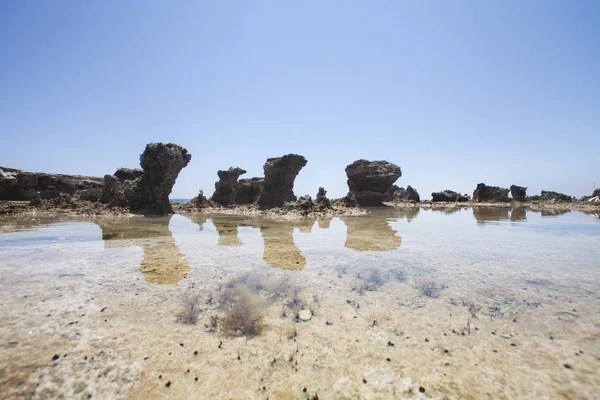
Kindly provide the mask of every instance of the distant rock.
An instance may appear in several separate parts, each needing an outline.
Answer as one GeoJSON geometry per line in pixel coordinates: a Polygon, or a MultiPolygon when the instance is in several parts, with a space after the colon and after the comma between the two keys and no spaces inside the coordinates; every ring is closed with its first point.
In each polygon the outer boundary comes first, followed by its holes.
{"type": "Polygon", "coordinates": [[[443,190],[445,191],[431,193],[433,203],[434,202],[466,202],[470,201],[469,195],[464,195],[454,191],[450,190],[443,190]]]}
{"type": "Polygon", "coordinates": [[[541,201],[562,202],[570,202],[574,200],[572,197],[562,193],[551,191],[546,191],[542,190],[541,192],[540,199],[541,201]]]}
{"type": "Polygon", "coordinates": [[[492,186],[488,186],[483,183],[479,183],[473,193],[473,202],[510,202],[510,198],[508,197],[509,189],[492,186]]]}
{"type": "Polygon", "coordinates": [[[264,183],[264,178],[255,177],[248,179],[242,179],[238,180],[237,185],[237,191],[235,200],[236,204],[253,204],[258,198],[262,190],[264,183]]]}
{"type": "Polygon", "coordinates": [[[402,175],[400,167],[387,161],[370,161],[362,159],[354,162],[346,167],[345,171],[348,178],[347,182],[351,193],[354,195],[359,206],[363,207],[382,206],[386,193],[398,178],[402,175]]]}
{"type": "Polygon", "coordinates": [[[61,193],[72,195],[81,190],[100,188],[104,185],[101,177],[94,177],[73,175],[53,174],[30,172],[4,167],[0,167],[0,200],[29,201],[37,198],[46,199],[58,198],[61,193]]]}
{"type": "Polygon", "coordinates": [[[309,212],[313,210],[314,204],[310,195],[305,195],[300,197],[296,201],[286,202],[281,208],[288,211],[304,211],[309,212]]]}
{"type": "Polygon", "coordinates": [[[511,185],[510,190],[512,198],[515,201],[522,202],[526,201],[526,195],[527,187],[523,187],[515,185],[511,185]]]}
{"type": "Polygon", "coordinates": [[[327,209],[331,208],[331,204],[330,200],[326,197],[327,192],[323,187],[319,187],[314,204],[317,209],[327,209]]]}
{"type": "Polygon", "coordinates": [[[593,197],[600,197],[600,188],[598,188],[594,190],[592,195],[590,196],[593,197]]]}
{"type": "Polygon", "coordinates": [[[204,195],[204,194],[203,190],[199,190],[199,194],[195,197],[190,200],[190,204],[191,204],[197,208],[203,208],[208,207],[210,206],[210,202],[208,200],[204,195]]]}
{"type": "Polygon", "coordinates": [[[139,170],[119,168],[115,175],[105,175],[104,180],[104,186],[101,198],[101,202],[115,206],[128,208],[133,212],[154,215],[163,215],[173,213],[168,197],[180,172],[191,161],[191,154],[184,148],[176,144],[151,143],[146,146],[144,151],[140,156],[140,164],[143,170],[140,176],[139,170]]]}
{"type": "Polygon", "coordinates": [[[391,185],[393,186],[389,189],[384,198],[384,201],[391,202],[420,202],[420,196],[418,192],[413,188],[409,185],[406,189],[399,187],[395,185],[391,185]]]}
{"type": "Polygon", "coordinates": [[[217,203],[223,206],[228,206],[236,203],[236,199],[238,180],[239,176],[244,174],[248,171],[238,167],[231,167],[227,170],[219,170],[218,173],[219,181],[215,183],[215,192],[213,193],[212,200],[217,203]]]}
{"type": "Polygon", "coordinates": [[[307,160],[303,156],[295,154],[288,154],[281,157],[267,159],[263,168],[265,173],[263,188],[259,196],[257,202],[260,209],[268,209],[282,206],[286,202],[296,201],[296,197],[293,192],[294,182],[300,170],[307,164],[307,160]]]}

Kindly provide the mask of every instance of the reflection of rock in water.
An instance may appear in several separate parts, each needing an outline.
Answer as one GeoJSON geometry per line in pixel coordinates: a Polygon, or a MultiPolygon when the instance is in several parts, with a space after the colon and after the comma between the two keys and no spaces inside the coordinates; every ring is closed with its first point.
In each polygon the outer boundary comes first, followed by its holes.
{"type": "Polygon", "coordinates": [[[293,237],[294,225],[282,222],[274,222],[268,225],[264,224],[260,224],[260,230],[264,243],[264,247],[263,258],[266,263],[272,266],[284,269],[293,270],[299,270],[303,269],[306,263],[306,259],[295,245],[293,237]]]}
{"type": "Polygon", "coordinates": [[[347,236],[345,246],[357,251],[387,251],[400,248],[402,240],[395,230],[389,225],[385,215],[376,215],[374,214],[369,216],[341,217],[342,221],[347,225],[347,236]]]}
{"type": "Polygon", "coordinates": [[[331,222],[333,218],[331,217],[326,217],[318,219],[317,224],[318,222],[318,227],[321,229],[329,229],[330,227],[331,222]]]}
{"type": "Polygon", "coordinates": [[[482,224],[488,222],[508,220],[509,218],[509,211],[512,209],[509,207],[479,207],[475,206],[471,209],[473,210],[473,214],[478,224],[482,224]]]}
{"type": "Polygon", "coordinates": [[[156,218],[132,218],[118,221],[106,219],[102,219],[95,221],[100,227],[102,231],[102,237],[106,248],[117,248],[135,246],[141,246],[144,250],[144,257],[140,264],[140,270],[148,283],[175,284],[185,277],[191,268],[176,245],[171,233],[168,228],[171,216],[156,218]]]}
{"type": "Polygon", "coordinates": [[[527,212],[525,207],[516,207],[512,209],[510,216],[510,220],[514,222],[517,221],[526,221],[526,212],[527,212]]]}
{"type": "Polygon", "coordinates": [[[238,236],[238,228],[239,222],[233,219],[229,218],[221,218],[224,216],[216,215],[211,217],[212,222],[215,226],[218,233],[218,246],[225,246],[238,247],[242,245],[242,243],[238,236]]]}
{"type": "Polygon", "coordinates": [[[542,209],[540,210],[542,218],[543,217],[554,217],[560,215],[562,215],[570,212],[570,210],[560,209],[542,209]]]}

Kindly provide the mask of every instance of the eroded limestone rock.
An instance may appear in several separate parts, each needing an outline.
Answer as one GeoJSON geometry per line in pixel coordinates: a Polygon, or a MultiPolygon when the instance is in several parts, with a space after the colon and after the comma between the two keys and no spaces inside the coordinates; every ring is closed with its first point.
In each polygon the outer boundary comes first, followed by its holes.
{"type": "Polygon", "coordinates": [[[359,206],[363,207],[378,206],[382,206],[386,193],[397,179],[402,175],[400,167],[387,161],[370,161],[362,159],[356,161],[349,165],[345,169],[348,179],[347,183],[359,206]]]}
{"type": "Polygon", "coordinates": [[[215,191],[211,199],[215,202],[223,206],[228,206],[236,203],[236,198],[238,186],[238,180],[239,176],[244,174],[248,171],[238,167],[231,167],[227,170],[219,170],[218,173],[219,181],[215,183],[215,191]]]}
{"type": "Polygon", "coordinates": [[[301,169],[307,164],[307,160],[303,156],[295,154],[290,154],[280,157],[267,159],[263,167],[265,175],[263,188],[257,201],[258,205],[261,209],[266,209],[283,206],[284,202],[289,202],[297,200],[293,190],[295,179],[301,169]]]}
{"type": "Polygon", "coordinates": [[[433,203],[434,202],[466,202],[470,200],[469,195],[464,195],[454,191],[450,190],[443,190],[445,191],[431,193],[433,203]]]}
{"type": "Polygon", "coordinates": [[[515,185],[511,185],[510,190],[512,199],[515,201],[524,202],[526,199],[526,193],[527,187],[523,187],[515,185]]]}
{"type": "Polygon", "coordinates": [[[473,202],[510,202],[510,198],[508,197],[509,189],[492,186],[488,186],[483,183],[479,183],[473,193],[473,202]]]}

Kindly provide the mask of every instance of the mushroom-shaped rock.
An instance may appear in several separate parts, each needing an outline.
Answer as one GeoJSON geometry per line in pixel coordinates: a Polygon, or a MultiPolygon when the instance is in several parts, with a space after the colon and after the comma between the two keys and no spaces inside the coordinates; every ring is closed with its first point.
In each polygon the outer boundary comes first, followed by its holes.
{"type": "Polygon", "coordinates": [[[176,144],[150,143],[146,147],[144,152],[140,156],[140,163],[143,170],[121,168],[113,175],[105,175],[104,180],[104,186],[100,201],[115,206],[126,207],[134,212],[147,214],[160,215],[172,213],[169,197],[179,172],[191,161],[191,154],[184,148],[176,144]]]}
{"type": "Polygon", "coordinates": [[[257,201],[258,205],[261,209],[267,209],[277,207],[281,207],[285,202],[289,202],[297,200],[293,190],[295,179],[301,169],[307,164],[307,160],[303,156],[295,154],[290,154],[275,158],[269,158],[263,166],[265,174],[263,188],[257,201]]]}
{"type": "Polygon", "coordinates": [[[367,206],[382,206],[386,193],[398,178],[402,175],[400,167],[387,161],[370,161],[362,159],[354,162],[346,167],[345,171],[348,178],[347,182],[350,190],[356,199],[359,206],[363,207],[367,206]]]}
{"type": "Polygon", "coordinates": [[[219,181],[215,183],[215,192],[213,193],[212,200],[221,205],[226,206],[237,203],[236,202],[237,185],[239,176],[245,174],[247,171],[238,167],[231,167],[227,170],[219,170],[218,173],[219,181]]]}
{"type": "Polygon", "coordinates": [[[509,202],[510,198],[508,197],[509,189],[492,186],[488,186],[483,183],[479,183],[473,193],[473,202],[509,202]]]}
{"type": "Polygon", "coordinates": [[[526,200],[526,193],[527,187],[523,187],[515,185],[511,185],[510,190],[512,198],[514,201],[523,202],[526,200]]]}

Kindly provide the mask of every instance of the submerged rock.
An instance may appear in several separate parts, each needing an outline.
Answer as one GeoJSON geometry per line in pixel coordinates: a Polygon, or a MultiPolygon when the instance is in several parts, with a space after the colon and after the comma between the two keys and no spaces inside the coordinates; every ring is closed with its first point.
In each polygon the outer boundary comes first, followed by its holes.
{"type": "Polygon", "coordinates": [[[219,181],[215,183],[215,192],[213,193],[212,200],[217,203],[223,206],[228,206],[236,203],[236,196],[239,176],[245,174],[247,171],[238,167],[231,167],[227,170],[219,170],[218,173],[219,181]]]}
{"type": "Polygon", "coordinates": [[[473,202],[509,202],[510,198],[508,197],[509,189],[492,186],[488,186],[483,183],[479,183],[473,193],[473,202]]]}
{"type": "Polygon", "coordinates": [[[542,201],[563,202],[569,202],[574,201],[572,197],[562,193],[551,191],[546,191],[542,190],[541,192],[540,199],[542,201]]]}
{"type": "Polygon", "coordinates": [[[300,320],[305,321],[309,321],[312,317],[312,313],[311,311],[307,309],[300,310],[298,316],[300,320]]]}
{"type": "Polygon", "coordinates": [[[146,146],[144,151],[140,156],[140,164],[142,168],[141,176],[138,170],[120,168],[114,175],[105,175],[104,180],[104,185],[101,202],[115,206],[129,208],[132,212],[155,215],[162,215],[172,213],[172,209],[168,197],[179,173],[191,161],[191,156],[186,149],[176,144],[151,143],[146,146]]]}
{"type": "Polygon", "coordinates": [[[454,191],[450,190],[443,190],[445,191],[431,193],[433,203],[434,202],[468,202],[470,199],[468,195],[464,195],[454,191]]]}
{"type": "Polygon", "coordinates": [[[295,154],[290,154],[275,158],[269,158],[263,166],[265,175],[263,188],[257,200],[258,206],[262,209],[266,209],[280,207],[286,202],[290,202],[296,200],[293,190],[295,179],[301,169],[307,164],[307,160],[303,156],[295,154]]]}
{"type": "Polygon", "coordinates": [[[515,185],[511,185],[510,190],[512,198],[515,201],[524,202],[526,199],[526,193],[527,187],[523,187],[515,185]]]}
{"type": "Polygon", "coordinates": [[[359,206],[365,207],[374,206],[382,206],[386,193],[398,178],[402,175],[400,167],[387,161],[370,161],[362,159],[354,162],[346,167],[345,171],[348,178],[347,182],[351,193],[353,194],[359,206]]]}
{"type": "Polygon", "coordinates": [[[258,198],[262,190],[264,183],[264,178],[254,177],[249,179],[242,179],[238,180],[237,185],[237,191],[235,200],[236,204],[253,204],[258,198]]]}

